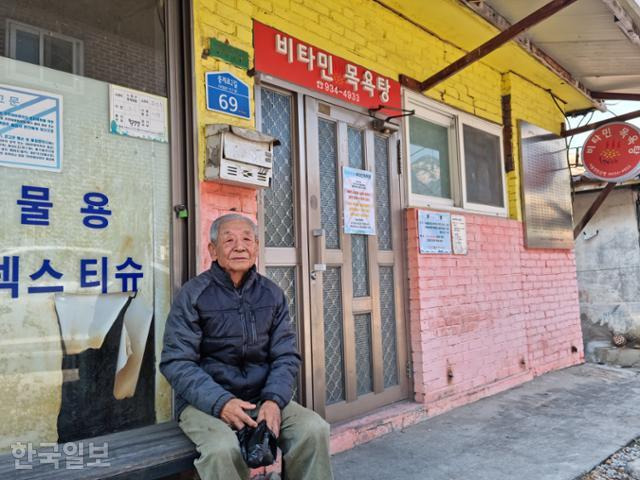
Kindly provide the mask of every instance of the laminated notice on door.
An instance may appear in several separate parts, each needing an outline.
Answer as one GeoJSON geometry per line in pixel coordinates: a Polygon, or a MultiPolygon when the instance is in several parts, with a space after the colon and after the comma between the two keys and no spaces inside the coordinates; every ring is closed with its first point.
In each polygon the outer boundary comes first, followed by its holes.
{"type": "Polygon", "coordinates": [[[375,229],[374,182],[373,173],[369,171],[344,166],[343,169],[343,193],[344,215],[344,233],[349,234],[375,235],[375,229]]]}

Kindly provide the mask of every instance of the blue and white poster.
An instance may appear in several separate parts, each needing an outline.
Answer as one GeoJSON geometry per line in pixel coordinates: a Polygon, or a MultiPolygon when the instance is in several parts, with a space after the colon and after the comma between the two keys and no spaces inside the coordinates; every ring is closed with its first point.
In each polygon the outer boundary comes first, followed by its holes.
{"type": "Polygon", "coordinates": [[[61,171],[63,150],[62,125],[62,96],[55,94],[5,85],[0,85],[0,166],[44,170],[57,172],[61,171]]]}
{"type": "Polygon", "coordinates": [[[419,244],[421,254],[452,254],[451,233],[451,217],[449,213],[430,212],[420,210],[418,220],[419,244]]]}
{"type": "Polygon", "coordinates": [[[373,181],[373,173],[369,171],[357,169],[349,167],[343,167],[343,192],[344,214],[344,233],[349,234],[375,235],[375,217],[373,181]]]}
{"type": "Polygon", "coordinates": [[[249,88],[247,84],[234,75],[228,72],[208,72],[205,74],[206,80],[206,102],[208,110],[215,111],[246,119],[251,119],[249,88]]]}

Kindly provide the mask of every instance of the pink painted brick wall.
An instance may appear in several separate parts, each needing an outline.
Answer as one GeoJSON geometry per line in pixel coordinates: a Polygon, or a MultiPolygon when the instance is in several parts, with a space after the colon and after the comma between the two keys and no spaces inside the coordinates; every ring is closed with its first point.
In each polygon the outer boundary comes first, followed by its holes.
{"type": "Polygon", "coordinates": [[[415,380],[415,398],[429,409],[430,413],[440,412],[524,382],[544,372],[580,363],[583,358],[574,252],[565,250],[529,250],[524,248],[522,224],[518,221],[487,216],[466,214],[468,255],[428,255],[419,253],[416,209],[408,209],[407,214],[411,350],[415,380]]]}
{"type": "Polygon", "coordinates": [[[242,214],[256,221],[257,209],[257,201],[256,190],[249,188],[238,187],[209,181],[201,181],[199,188],[199,208],[200,230],[199,234],[200,240],[199,250],[200,254],[200,271],[207,270],[210,266],[211,260],[207,248],[209,241],[209,230],[212,221],[219,216],[229,213],[237,213],[242,214]]]}

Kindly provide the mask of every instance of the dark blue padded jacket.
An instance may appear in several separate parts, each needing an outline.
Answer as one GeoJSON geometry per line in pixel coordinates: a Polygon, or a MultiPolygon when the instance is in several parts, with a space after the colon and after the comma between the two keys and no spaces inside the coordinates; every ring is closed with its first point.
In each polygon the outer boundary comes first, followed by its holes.
{"type": "Polygon", "coordinates": [[[283,291],[272,281],[257,273],[254,266],[245,276],[242,286],[236,290],[229,275],[214,261],[210,269],[187,282],[178,293],[173,303],[166,323],[160,369],[176,393],[176,413],[178,417],[188,404],[217,417],[226,403],[234,397],[251,402],[273,400],[283,409],[290,400],[296,375],[301,361],[296,346],[296,341],[288,310],[288,303],[283,291]]]}

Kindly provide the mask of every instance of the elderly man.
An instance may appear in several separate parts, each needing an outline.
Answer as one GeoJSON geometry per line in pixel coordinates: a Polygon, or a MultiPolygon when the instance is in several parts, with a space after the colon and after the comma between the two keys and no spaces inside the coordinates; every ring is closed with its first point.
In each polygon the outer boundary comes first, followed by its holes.
{"type": "Polygon", "coordinates": [[[242,458],[235,431],[247,425],[254,427],[263,419],[278,438],[285,467],[285,480],[324,480],[332,478],[328,447],[329,428],[327,423],[315,413],[291,401],[293,387],[300,362],[284,292],[271,281],[256,272],[255,263],[258,251],[257,228],[252,221],[238,214],[230,214],[217,218],[211,225],[209,251],[213,261],[210,269],[187,282],[176,296],[167,321],[160,369],[176,392],[176,406],[180,427],[196,445],[200,456],[194,463],[202,480],[228,480],[249,478],[249,470],[242,458]]]}

